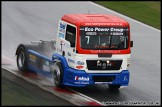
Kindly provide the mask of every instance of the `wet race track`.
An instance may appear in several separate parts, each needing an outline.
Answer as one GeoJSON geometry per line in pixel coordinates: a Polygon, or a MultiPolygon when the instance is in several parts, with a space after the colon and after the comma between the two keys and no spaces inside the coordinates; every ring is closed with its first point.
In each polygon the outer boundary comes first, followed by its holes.
{"type": "Polygon", "coordinates": [[[68,87],[68,90],[73,90],[74,92],[78,92],[102,103],[103,104],[107,104],[111,101],[114,101],[122,103],[134,103],[142,101],[148,103],[155,103],[159,104],[161,99],[161,90],[160,92],[161,85],[160,80],[161,82],[160,71],[160,58],[161,60],[160,51],[160,35],[161,31],[148,26],[141,23],[119,14],[90,2],[2,2],[2,56],[3,60],[2,64],[13,72],[17,71],[15,53],[17,46],[21,43],[30,43],[31,41],[56,39],[57,28],[59,19],[65,14],[82,13],[88,13],[88,9],[92,13],[97,13],[112,14],[121,17],[126,20],[130,23],[131,33],[131,38],[134,42],[134,47],[133,45],[131,56],[130,78],[129,87],[122,87],[116,91],[110,91],[107,85],[99,85],[89,86],[81,88],[72,87],[68,87]]]}

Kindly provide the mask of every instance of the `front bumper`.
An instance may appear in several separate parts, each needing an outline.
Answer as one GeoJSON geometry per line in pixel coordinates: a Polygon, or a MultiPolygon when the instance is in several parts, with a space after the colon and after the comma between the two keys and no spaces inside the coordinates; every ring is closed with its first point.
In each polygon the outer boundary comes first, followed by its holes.
{"type": "Polygon", "coordinates": [[[74,86],[82,87],[83,86],[95,84],[118,84],[122,86],[127,86],[129,82],[129,72],[128,70],[124,70],[120,73],[87,73],[83,70],[77,70],[70,68],[66,69],[64,69],[63,84],[63,85],[74,86]]]}

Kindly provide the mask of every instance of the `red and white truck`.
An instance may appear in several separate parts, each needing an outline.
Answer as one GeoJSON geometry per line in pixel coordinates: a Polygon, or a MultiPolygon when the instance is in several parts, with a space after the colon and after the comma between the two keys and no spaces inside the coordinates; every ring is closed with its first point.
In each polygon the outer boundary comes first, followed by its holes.
{"type": "Polygon", "coordinates": [[[130,31],[130,27],[128,22],[116,16],[104,14],[65,14],[59,22],[57,34],[57,41],[45,41],[33,42],[30,44],[20,44],[16,51],[17,59],[17,63],[19,70],[24,71],[31,70],[43,75],[53,78],[55,85],[59,87],[64,85],[73,86],[83,86],[95,84],[108,84],[111,89],[117,89],[121,86],[127,86],[129,82],[129,76],[130,58],[131,48],[133,45],[133,41],[131,41],[130,31]]]}

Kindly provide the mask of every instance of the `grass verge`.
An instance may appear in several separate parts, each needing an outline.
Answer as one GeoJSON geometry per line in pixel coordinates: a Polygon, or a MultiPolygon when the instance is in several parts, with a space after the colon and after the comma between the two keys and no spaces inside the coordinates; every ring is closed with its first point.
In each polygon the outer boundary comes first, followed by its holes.
{"type": "Polygon", "coordinates": [[[33,84],[29,83],[26,81],[12,74],[7,71],[3,70],[2,74],[6,76],[0,76],[2,77],[1,81],[1,85],[2,93],[1,98],[2,106],[36,106],[66,106],[64,105],[72,106],[73,104],[69,103],[71,102],[66,101],[61,98],[56,96],[51,93],[39,88],[39,87],[33,84]]]}
{"type": "Polygon", "coordinates": [[[107,8],[111,9],[127,16],[142,22],[153,27],[158,28],[156,29],[161,29],[160,26],[160,7],[161,9],[160,1],[95,1],[95,3],[99,4],[107,8]]]}

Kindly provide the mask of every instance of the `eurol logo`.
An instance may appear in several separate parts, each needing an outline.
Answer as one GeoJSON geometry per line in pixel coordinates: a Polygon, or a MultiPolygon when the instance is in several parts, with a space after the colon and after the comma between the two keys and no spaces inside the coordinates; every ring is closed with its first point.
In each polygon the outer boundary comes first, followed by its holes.
{"type": "Polygon", "coordinates": [[[80,61],[77,61],[77,64],[80,65],[84,65],[84,62],[80,61]]]}
{"type": "Polygon", "coordinates": [[[83,77],[75,76],[75,80],[82,81],[89,81],[89,77],[85,77],[81,76],[83,77]]]}
{"type": "Polygon", "coordinates": [[[65,29],[66,24],[64,23],[60,23],[60,27],[61,29],[65,29]]]}

